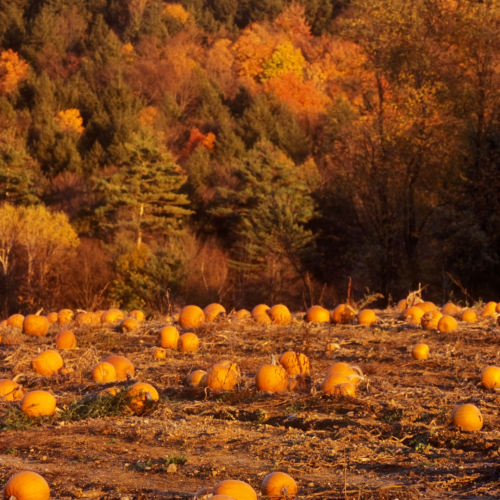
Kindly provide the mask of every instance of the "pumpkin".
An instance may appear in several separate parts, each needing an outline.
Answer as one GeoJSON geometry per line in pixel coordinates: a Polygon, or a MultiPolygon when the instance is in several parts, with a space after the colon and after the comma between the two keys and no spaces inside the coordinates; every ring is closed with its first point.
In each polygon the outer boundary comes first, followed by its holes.
{"type": "Polygon", "coordinates": [[[19,401],[23,398],[26,393],[22,386],[11,380],[5,379],[0,379],[0,400],[9,401],[19,401]]]}
{"type": "Polygon", "coordinates": [[[63,359],[57,351],[53,350],[48,350],[41,353],[32,360],[31,364],[34,371],[41,375],[46,376],[51,376],[58,372],[62,368],[64,364],[63,359]]]}
{"type": "Polygon", "coordinates": [[[401,299],[397,304],[396,308],[402,313],[406,310],[408,306],[407,299],[401,299]]]}
{"type": "Polygon", "coordinates": [[[251,314],[248,310],[244,309],[240,309],[242,310],[237,311],[235,315],[237,319],[241,319],[246,318],[251,316],[251,314]]]}
{"type": "Polygon", "coordinates": [[[159,401],[159,395],[156,389],[152,385],[145,383],[138,382],[131,386],[127,393],[127,395],[132,398],[129,407],[136,413],[140,413],[143,411],[146,400],[159,401]]]}
{"type": "Polygon", "coordinates": [[[36,390],[27,393],[23,398],[21,402],[21,410],[25,413],[32,417],[53,415],[55,413],[56,405],[56,399],[48,392],[40,390],[36,390]]]}
{"type": "Polygon", "coordinates": [[[199,339],[193,332],[189,332],[184,334],[179,337],[178,346],[179,351],[184,352],[196,352],[199,348],[199,339]]]}
{"type": "Polygon", "coordinates": [[[268,325],[272,324],[271,318],[269,317],[267,313],[261,313],[254,316],[252,316],[256,324],[261,325],[268,325]]]}
{"type": "Polygon", "coordinates": [[[364,325],[369,326],[373,324],[377,321],[377,318],[373,310],[369,309],[363,309],[365,310],[361,310],[358,314],[358,321],[360,325],[364,325]]]}
{"type": "Polygon", "coordinates": [[[120,389],[116,387],[111,387],[109,388],[103,389],[100,391],[99,391],[98,395],[102,397],[112,396],[116,396],[120,391],[120,389]]]}
{"type": "Polygon", "coordinates": [[[114,365],[108,362],[101,362],[94,366],[92,373],[92,377],[94,381],[98,384],[105,384],[115,382],[117,378],[116,370],[114,365]]]}
{"type": "Polygon", "coordinates": [[[437,330],[439,321],[444,315],[440,312],[436,310],[433,311],[425,312],[421,319],[421,324],[423,329],[430,330],[437,330]]]}
{"type": "Polygon", "coordinates": [[[438,330],[442,333],[453,331],[457,329],[457,322],[455,318],[451,316],[445,315],[439,320],[438,325],[438,330]]]}
{"type": "Polygon", "coordinates": [[[4,498],[8,500],[13,497],[17,500],[49,500],[50,496],[50,489],[45,479],[40,475],[34,472],[28,471],[24,471],[16,474],[9,479],[5,486],[3,494],[4,498]]]}
{"type": "Polygon", "coordinates": [[[7,322],[8,326],[22,328],[23,326],[24,320],[24,316],[20,314],[12,314],[7,320],[7,322]]]}
{"type": "Polygon", "coordinates": [[[77,341],[75,336],[72,331],[67,330],[59,333],[54,337],[54,340],[58,349],[65,350],[69,350],[73,349],[77,347],[77,341]]]}
{"type": "Polygon", "coordinates": [[[496,312],[496,309],[498,304],[495,302],[491,301],[486,304],[481,312],[481,317],[487,317],[494,316],[496,312]]]}
{"type": "Polygon", "coordinates": [[[429,301],[424,301],[426,302],[422,302],[415,304],[415,306],[421,309],[424,313],[437,310],[437,307],[433,302],[429,301]]]}
{"type": "Polygon", "coordinates": [[[461,430],[469,432],[480,430],[483,426],[483,419],[482,415],[480,411],[475,405],[471,404],[465,404],[457,407],[453,410],[452,415],[452,421],[453,425],[460,428],[461,430]]]}
{"type": "Polygon", "coordinates": [[[177,349],[179,338],[179,333],[175,327],[171,326],[166,326],[161,328],[159,332],[160,342],[161,347],[165,349],[177,349]]]}
{"type": "Polygon", "coordinates": [[[464,310],[461,317],[461,321],[465,322],[472,323],[477,321],[476,313],[473,310],[469,309],[464,310]]]}
{"type": "Polygon", "coordinates": [[[306,355],[302,353],[298,354],[293,351],[287,351],[281,355],[278,361],[284,367],[286,371],[289,376],[295,376],[301,374],[310,374],[310,364],[308,359],[306,355]]]}
{"type": "Polygon", "coordinates": [[[128,315],[128,317],[135,318],[138,322],[142,322],[145,321],[145,315],[142,311],[138,310],[132,310],[128,315]]]}
{"type": "Polygon", "coordinates": [[[80,312],[76,315],[75,320],[75,322],[80,325],[87,324],[92,324],[98,322],[100,322],[100,316],[97,322],[94,312],[80,312]]]}
{"type": "Polygon", "coordinates": [[[252,317],[254,317],[260,314],[265,313],[271,308],[265,304],[259,304],[253,308],[251,313],[252,317]]]}
{"type": "Polygon", "coordinates": [[[419,324],[424,313],[424,311],[420,308],[416,306],[412,306],[404,311],[403,314],[403,318],[406,322],[414,324],[419,324]]]}
{"type": "Polygon", "coordinates": [[[58,322],[58,313],[56,312],[50,312],[46,317],[50,325],[55,323],[58,322]]]}
{"type": "Polygon", "coordinates": [[[48,332],[50,325],[48,319],[44,316],[34,314],[30,314],[25,317],[23,323],[23,331],[25,334],[37,336],[45,336],[48,332]]]}
{"type": "Polygon", "coordinates": [[[424,360],[428,358],[429,354],[429,349],[428,345],[424,344],[418,344],[413,347],[412,353],[412,357],[417,360],[424,360]]]}
{"type": "Polygon", "coordinates": [[[451,302],[446,303],[441,309],[441,313],[444,315],[450,315],[454,316],[459,314],[461,312],[461,308],[451,302]]]}
{"type": "Polygon", "coordinates": [[[100,322],[103,323],[115,323],[124,319],[125,317],[124,313],[121,311],[117,309],[110,309],[108,310],[103,312],[100,318],[100,322]]]}
{"type": "Polygon", "coordinates": [[[340,324],[348,324],[353,322],[355,316],[355,312],[349,305],[345,304],[340,304],[333,310],[332,315],[332,319],[333,323],[340,324]]]}
{"type": "Polygon", "coordinates": [[[111,355],[104,359],[104,361],[113,365],[116,371],[116,380],[119,381],[127,380],[128,377],[132,378],[135,374],[135,370],[134,366],[129,359],[123,356],[117,355],[111,355]]]}
{"type": "Polygon", "coordinates": [[[224,307],[220,304],[216,303],[213,303],[209,305],[204,309],[205,320],[208,322],[214,322],[217,318],[226,316],[226,311],[224,307]]]}
{"type": "Polygon", "coordinates": [[[240,379],[240,371],[235,363],[227,362],[223,362],[212,365],[207,372],[207,387],[213,390],[231,390],[236,386],[240,379]]]}
{"type": "MultiPolygon", "coordinates": [[[[192,372],[191,372],[188,377],[187,376],[186,382],[189,386],[194,387],[202,386],[201,383],[202,380],[208,374],[203,370],[196,370],[192,372]]],[[[206,387],[206,382],[205,385],[206,387]]]]}
{"type": "Polygon", "coordinates": [[[341,396],[346,396],[355,397],[356,390],[356,386],[353,384],[349,382],[343,382],[332,387],[331,393],[332,395],[341,396]]]}
{"type": "Polygon", "coordinates": [[[58,323],[60,324],[64,324],[69,323],[74,320],[73,319],[74,315],[72,310],[67,309],[63,309],[58,312],[58,323]]]}
{"type": "Polygon", "coordinates": [[[500,368],[493,366],[489,366],[484,368],[481,374],[481,382],[483,386],[487,389],[492,389],[500,387],[500,368]]]}
{"type": "Polygon", "coordinates": [[[353,365],[349,365],[344,362],[339,362],[329,367],[326,373],[327,376],[332,373],[340,373],[347,377],[351,383],[357,384],[363,379],[363,375],[359,367],[353,365]]]}
{"type": "Polygon", "coordinates": [[[167,353],[166,349],[160,347],[157,347],[153,348],[153,357],[156,359],[163,359],[166,357],[166,353],[167,353]]]}
{"type": "Polygon", "coordinates": [[[288,325],[291,321],[291,314],[289,310],[285,305],[281,304],[274,305],[270,310],[266,311],[273,323],[279,325],[288,325]]]}
{"type": "Polygon", "coordinates": [[[127,317],[122,320],[119,326],[120,331],[122,332],[133,331],[138,329],[139,327],[139,322],[136,318],[132,317],[127,317]]]}
{"type": "Polygon", "coordinates": [[[205,322],[205,315],[202,309],[197,306],[193,305],[189,305],[183,308],[179,316],[179,324],[183,327],[192,328],[196,328],[205,322]]]}
{"type": "Polygon", "coordinates": [[[274,472],[265,476],[265,477],[261,485],[261,493],[263,497],[276,499],[279,498],[292,498],[296,496],[298,489],[297,483],[295,481],[291,476],[283,472],[274,472]]]}
{"type": "Polygon", "coordinates": [[[308,323],[330,323],[330,312],[326,309],[318,305],[313,305],[315,306],[310,307],[307,312],[304,320],[308,323]]]}
{"type": "Polygon", "coordinates": [[[351,383],[348,377],[342,373],[338,372],[332,372],[327,375],[320,385],[321,390],[328,394],[335,394],[335,386],[345,383],[351,383]]]}
{"type": "Polygon", "coordinates": [[[260,367],[256,375],[256,385],[258,389],[265,391],[274,393],[281,392],[287,389],[288,385],[288,376],[287,372],[283,366],[272,364],[267,364],[260,367]]]}
{"type": "MultiPolygon", "coordinates": [[[[207,487],[203,487],[195,494],[193,500],[206,500],[209,498],[213,498],[213,488],[207,487]]],[[[221,496],[223,495],[218,495],[221,496]]]]}
{"type": "Polygon", "coordinates": [[[213,492],[214,496],[217,495],[226,495],[235,499],[236,500],[257,500],[257,495],[253,488],[248,484],[242,481],[229,479],[220,482],[214,487],[213,492]]]}

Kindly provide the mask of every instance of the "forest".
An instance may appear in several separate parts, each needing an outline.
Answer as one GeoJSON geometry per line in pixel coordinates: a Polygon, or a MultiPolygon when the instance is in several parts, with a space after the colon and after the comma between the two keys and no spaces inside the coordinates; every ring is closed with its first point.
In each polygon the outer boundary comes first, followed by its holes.
{"type": "Polygon", "coordinates": [[[500,294],[500,0],[216,0],[180,0],[176,3],[153,0],[0,0],[0,306],[4,315],[63,306],[88,310],[110,306],[164,312],[171,304],[220,302],[230,308],[282,302],[295,309],[378,296],[379,305],[389,304],[424,285],[427,300],[473,303],[500,294]]]}

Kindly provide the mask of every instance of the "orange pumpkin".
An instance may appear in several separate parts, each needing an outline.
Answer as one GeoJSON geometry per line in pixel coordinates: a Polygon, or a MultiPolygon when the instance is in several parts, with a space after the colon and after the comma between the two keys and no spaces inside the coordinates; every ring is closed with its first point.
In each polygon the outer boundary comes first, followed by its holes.
{"type": "Polygon", "coordinates": [[[35,472],[28,471],[24,471],[16,474],[9,479],[5,486],[3,497],[7,499],[13,498],[17,500],[49,500],[50,496],[50,489],[44,478],[35,472]]]}
{"type": "Polygon", "coordinates": [[[465,322],[472,323],[477,321],[477,317],[475,312],[473,310],[469,309],[466,310],[462,312],[461,321],[465,322]]]}
{"type": "Polygon", "coordinates": [[[344,362],[338,362],[328,368],[326,375],[328,376],[332,373],[339,373],[343,375],[348,378],[351,383],[358,384],[362,379],[362,375],[361,370],[357,367],[353,365],[349,365],[344,362]]]}
{"type": "Polygon", "coordinates": [[[75,322],[80,325],[88,324],[92,324],[98,322],[100,322],[100,316],[98,321],[97,321],[94,313],[90,312],[80,312],[76,315],[75,322]]]}
{"type": "Polygon", "coordinates": [[[268,325],[272,324],[271,318],[269,317],[267,313],[259,313],[261,314],[254,315],[252,316],[256,324],[263,325],[268,325]]]}
{"type": "Polygon", "coordinates": [[[131,386],[127,393],[128,396],[132,398],[129,407],[136,413],[140,413],[143,411],[145,403],[148,400],[159,401],[159,395],[156,389],[152,385],[145,383],[138,382],[131,386]]]}
{"type": "Polygon", "coordinates": [[[129,377],[133,377],[135,374],[135,370],[134,366],[131,361],[127,358],[123,356],[117,355],[111,355],[104,359],[104,361],[113,365],[116,371],[116,380],[119,381],[127,380],[128,376],[126,375],[129,374],[129,377]]]}
{"type": "Polygon", "coordinates": [[[74,315],[72,310],[67,309],[63,309],[58,312],[58,323],[61,324],[65,324],[69,323],[74,320],[73,319],[74,315]]]}
{"type": "Polygon", "coordinates": [[[57,334],[54,339],[56,343],[57,348],[63,350],[69,350],[73,349],[77,347],[77,341],[73,332],[67,330],[57,334]]]}
{"type": "Polygon", "coordinates": [[[94,366],[92,373],[92,377],[94,381],[98,384],[105,384],[115,382],[117,379],[116,370],[113,364],[106,362],[101,362],[94,366]]]}
{"type": "Polygon", "coordinates": [[[415,304],[415,306],[421,309],[424,313],[437,310],[437,306],[432,302],[430,301],[427,301],[423,302],[415,304]]]}
{"type": "Polygon", "coordinates": [[[283,472],[274,472],[265,476],[265,477],[261,485],[261,493],[263,497],[271,499],[293,498],[297,495],[298,487],[294,479],[289,475],[283,472]]]}
{"type": "Polygon", "coordinates": [[[412,306],[404,311],[403,315],[403,319],[407,322],[413,324],[419,324],[424,313],[424,311],[420,308],[416,306],[412,306]]]}
{"type": "Polygon", "coordinates": [[[205,316],[203,310],[197,306],[193,305],[188,305],[182,309],[179,318],[179,323],[181,327],[192,328],[196,328],[205,322],[205,316]]]}
{"type": "Polygon", "coordinates": [[[308,323],[330,323],[330,312],[326,309],[318,305],[313,305],[315,306],[310,307],[307,312],[304,320],[308,323]]]}
{"type": "Polygon", "coordinates": [[[282,354],[278,360],[280,364],[284,367],[286,371],[289,376],[295,376],[301,374],[310,374],[310,364],[308,359],[306,355],[302,353],[298,354],[293,351],[289,351],[282,354]]]}
{"type": "Polygon", "coordinates": [[[267,312],[272,322],[273,323],[279,325],[288,325],[291,321],[291,314],[289,310],[285,305],[281,304],[275,305],[267,312]]]}
{"type": "Polygon", "coordinates": [[[37,336],[45,336],[48,332],[50,324],[48,320],[45,316],[30,314],[25,317],[23,323],[23,331],[25,334],[37,336]]]}
{"type": "Polygon", "coordinates": [[[361,310],[358,314],[358,321],[360,325],[364,325],[369,326],[373,324],[377,321],[377,318],[373,310],[369,309],[363,309],[365,310],[361,310]]]}
{"type": "Polygon", "coordinates": [[[228,479],[220,482],[214,488],[213,492],[214,496],[217,495],[226,495],[237,500],[257,500],[257,495],[253,488],[249,485],[243,481],[235,480],[228,479]]]}
{"type": "Polygon", "coordinates": [[[145,321],[145,315],[142,311],[138,310],[133,310],[128,314],[128,318],[129,317],[135,318],[138,322],[142,322],[145,321]]]}
{"type": "Polygon", "coordinates": [[[56,405],[56,399],[48,392],[40,390],[36,390],[27,393],[21,401],[21,410],[25,413],[32,417],[53,415],[55,413],[56,405]]]}
{"type": "Polygon", "coordinates": [[[213,303],[209,305],[204,309],[205,320],[208,322],[214,322],[217,318],[226,316],[226,311],[224,307],[220,304],[216,303],[213,303]]]}
{"type": "Polygon", "coordinates": [[[276,393],[286,390],[288,385],[288,376],[286,370],[281,365],[267,364],[260,367],[256,375],[256,384],[257,388],[264,391],[276,393]]]}
{"type": "Polygon", "coordinates": [[[416,345],[415,345],[412,351],[412,357],[417,360],[424,360],[428,358],[429,354],[429,349],[428,345],[424,344],[418,344],[416,345]]]}
{"type": "Polygon", "coordinates": [[[162,359],[166,358],[166,353],[167,353],[166,349],[158,347],[155,347],[153,350],[153,357],[156,359],[162,359]]]}
{"type": "Polygon", "coordinates": [[[481,374],[481,382],[483,386],[487,389],[494,389],[500,387],[500,368],[493,366],[489,366],[484,368],[481,374]]]}
{"type": "Polygon", "coordinates": [[[103,312],[101,316],[100,321],[102,323],[115,323],[124,319],[125,317],[124,313],[121,311],[117,309],[110,309],[108,310],[103,312]]]}
{"type": "Polygon", "coordinates": [[[345,382],[332,386],[330,394],[338,396],[346,396],[355,397],[356,390],[356,386],[353,384],[349,382],[345,382]]]}
{"type": "Polygon", "coordinates": [[[202,370],[196,370],[192,372],[191,372],[186,381],[189,386],[194,387],[203,386],[201,382],[204,377],[205,377],[205,382],[204,386],[206,386],[207,372],[206,372],[202,370]]]}
{"type": "Polygon", "coordinates": [[[237,311],[235,315],[237,319],[241,319],[246,318],[251,316],[251,314],[248,310],[244,309],[240,309],[242,310],[237,311]]]}
{"type": "Polygon", "coordinates": [[[465,404],[457,407],[453,410],[452,415],[452,421],[453,425],[459,428],[464,431],[471,432],[479,430],[483,427],[483,419],[482,415],[480,411],[475,405],[471,404],[465,404]]]}
{"type": "Polygon", "coordinates": [[[438,325],[438,330],[442,333],[448,332],[456,330],[458,325],[456,320],[455,318],[451,316],[445,315],[439,320],[438,325]]]}
{"type": "Polygon", "coordinates": [[[355,313],[353,309],[349,305],[345,304],[341,304],[336,307],[332,313],[332,319],[333,323],[338,324],[348,324],[353,322],[355,317],[355,313]]]}
{"type": "Polygon", "coordinates": [[[33,359],[31,363],[34,371],[41,375],[46,376],[51,376],[58,372],[64,365],[63,359],[57,351],[53,350],[48,350],[41,353],[33,359]]]}
{"type": "Polygon", "coordinates": [[[171,326],[166,326],[161,328],[159,332],[160,340],[160,344],[162,348],[167,349],[177,349],[179,338],[179,333],[175,327],[171,326]]]}
{"type": "Polygon", "coordinates": [[[5,379],[0,379],[0,400],[11,401],[19,401],[23,398],[26,393],[22,386],[11,380],[5,379]]]}
{"type": "Polygon", "coordinates": [[[350,383],[349,378],[345,375],[339,372],[332,372],[327,375],[320,385],[321,390],[328,394],[335,394],[335,386],[345,383],[350,383]]]}
{"type": "Polygon", "coordinates": [[[434,311],[425,312],[421,319],[421,324],[423,329],[430,330],[437,330],[439,320],[443,317],[442,313],[436,310],[432,310],[434,311]]]}
{"type": "Polygon", "coordinates": [[[263,313],[267,313],[267,311],[271,308],[265,304],[259,304],[253,308],[251,313],[252,317],[256,317],[255,316],[263,313]]]}
{"type": "Polygon", "coordinates": [[[49,324],[53,324],[58,322],[58,313],[56,312],[51,312],[46,316],[49,323],[49,324]]]}
{"type": "Polygon", "coordinates": [[[461,308],[451,302],[446,303],[441,309],[441,313],[444,315],[450,315],[454,316],[460,314],[461,310],[461,308]]]}
{"type": "Polygon", "coordinates": [[[196,352],[199,348],[199,339],[193,332],[189,332],[180,336],[178,343],[178,348],[180,352],[196,352]]]}
{"type": "Polygon", "coordinates": [[[213,390],[231,390],[236,386],[240,379],[240,373],[236,364],[229,362],[223,362],[213,365],[207,372],[207,387],[213,390]]]}
{"type": "Polygon", "coordinates": [[[128,332],[136,330],[140,327],[139,322],[136,318],[132,317],[127,317],[122,320],[119,326],[120,331],[123,332],[128,332]]]}
{"type": "Polygon", "coordinates": [[[494,316],[496,312],[497,303],[492,301],[486,304],[481,313],[481,317],[485,318],[488,317],[494,316]]]}
{"type": "Polygon", "coordinates": [[[23,326],[24,320],[24,316],[20,314],[12,314],[7,320],[8,327],[9,326],[13,327],[22,328],[23,326]]]}
{"type": "Polygon", "coordinates": [[[396,307],[402,314],[405,310],[406,310],[408,306],[407,305],[407,299],[401,299],[398,303],[396,307]]]}

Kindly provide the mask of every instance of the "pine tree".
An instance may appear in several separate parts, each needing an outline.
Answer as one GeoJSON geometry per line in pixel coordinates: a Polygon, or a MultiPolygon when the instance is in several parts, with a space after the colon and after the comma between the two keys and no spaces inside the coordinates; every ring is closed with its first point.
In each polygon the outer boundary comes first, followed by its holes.
{"type": "Polygon", "coordinates": [[[139,248],[141,244],[143,236],[158,236],[177,234],[182,228],[183,219],[193,212],[184,207],[190,203],[185,194],[179,194],[180,188],[185,184],[187,177],[183,171],[173,160],[170,154],[160,149],[155,140],[146,130],[133,136],[133,142],[125,145],[129,156],[120,167],[118,172],[109,178],[98,180],[98,190],[102,194],[105,204],[97,211],[102,219],[101,226],[106,232],[120,229],[133,235],[139,248]]]}

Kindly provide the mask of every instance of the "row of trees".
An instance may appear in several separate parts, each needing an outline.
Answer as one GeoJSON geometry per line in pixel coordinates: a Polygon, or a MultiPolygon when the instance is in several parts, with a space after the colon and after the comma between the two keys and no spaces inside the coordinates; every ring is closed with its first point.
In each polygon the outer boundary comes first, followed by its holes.
{"type": "MultiPolygon", "coordinates": [[[[349,279],[356,299],[373,290],[382,293],[386,302],[426,283],[430,299],[445,301],[453,292],[463,301],[495,296],[499,288],[498,197],[500,126],[500,0],[477,2],[462,0],[376,0],[327,1],[203,2],[119,1],[0,1],[0,198],[16,209],[46,205],[55,213],[64,212],[82,242],[76,254],[91,276],[71,278],[81,285],[65,294],[69,305],[93,307],[100,300],[126,307],[165,309],[168,297],[202,304],[216,300],[239,306],[265,300],[299,306],[345,300],[349,279]]],[[[4,271],[4,305],[9,311],[49,300],[40,292],[19,293],[4,271]]],[[[25,262],[22,243],[16,243],[19,262],[25,262]]]]}

